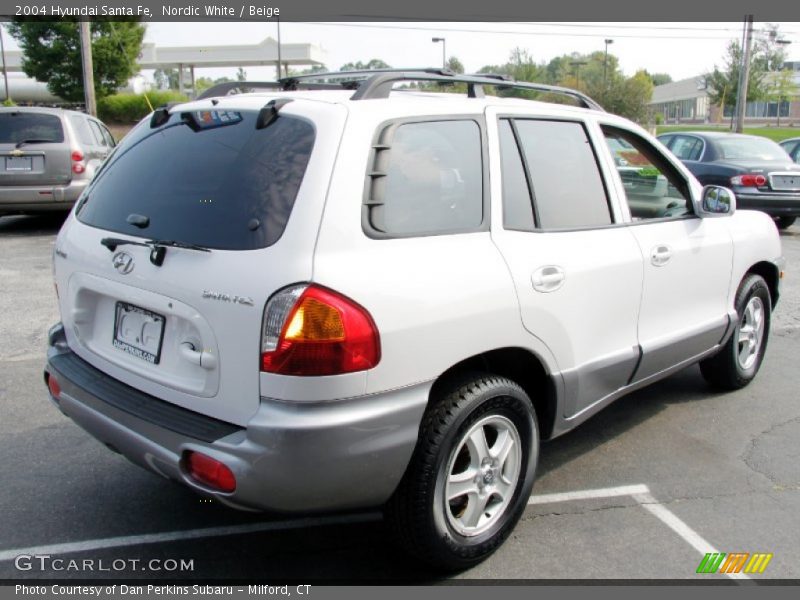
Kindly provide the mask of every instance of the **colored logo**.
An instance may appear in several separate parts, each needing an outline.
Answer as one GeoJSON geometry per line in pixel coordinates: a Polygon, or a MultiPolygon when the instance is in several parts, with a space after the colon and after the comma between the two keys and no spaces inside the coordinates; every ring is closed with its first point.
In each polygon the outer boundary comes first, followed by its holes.
{"type": "Polygon", "coordinates": [[[731,574],[736,573],[764,573],[767,566],[773,557],[773,553],[706,553],[704,557],[697,568],[696,573],[708,574],[713,573],[731,574]]]}

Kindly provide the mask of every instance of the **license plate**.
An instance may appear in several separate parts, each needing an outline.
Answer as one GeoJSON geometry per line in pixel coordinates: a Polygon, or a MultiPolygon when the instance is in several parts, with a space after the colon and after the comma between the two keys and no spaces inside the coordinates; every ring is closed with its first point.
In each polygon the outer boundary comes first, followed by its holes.
{"type": "Polygon", "coordinates": [[[6,162],[5,167],[6,171],[32,171],[32,162],[31,157],[6,157],[6,162]]]}
{"type": "Polygon", "coordinates": [[[164,330],[165,317],[153,312],[125,302],[116,302],[114,335],[112,343],[114,347],[152,364],[159,364],[164,330]]]}
{"type": "Polygon", "coordinates": [[[800,190],[800,174],[796,175],[773,175],[771,178],[772,188],[775,190],[800,190]]]}

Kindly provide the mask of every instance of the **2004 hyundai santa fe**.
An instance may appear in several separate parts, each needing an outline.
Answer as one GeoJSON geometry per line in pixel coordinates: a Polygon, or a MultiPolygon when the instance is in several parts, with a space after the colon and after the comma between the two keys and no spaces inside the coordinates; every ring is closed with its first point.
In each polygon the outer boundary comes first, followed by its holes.
{"type": "Polygon", "coordinates": [[[638,126],[605,112],[578,91],[432,71],[345,74],[347,85],[319,85],[294,79],[266,91],[216,96],[156,111],[126,137],[96,176],[57,236],[54,264],[62,323],[51,329],[46,378],[53,401],[81,427],[137,464],[237,508],[311,513],[381,506],[403,546],[432,564],[457,570],[479,562],[500,546],[520,518],[532,489],[540,442],[575,427],[618,397],[699,361],[703,375],[718,388],[738,389],[753,380],[763,359],[783,266],[776,226],[766,214],[735,210],[735,197],[727,188],[701,187],[681,163],[638,126]],[[537,90],[573,97],[579,107],[486,95],[489,86],[537,90]],[[397,88],[397,84],[416,80],[432,84],[460,82],[466,96],[397,88]],[[625,147],[624,167],[615,153],[625,147]]]}

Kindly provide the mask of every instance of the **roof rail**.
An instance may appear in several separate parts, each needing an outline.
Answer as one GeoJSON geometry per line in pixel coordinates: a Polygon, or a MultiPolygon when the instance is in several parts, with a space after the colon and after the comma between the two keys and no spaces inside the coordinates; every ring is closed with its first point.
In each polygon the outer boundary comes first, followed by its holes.
{"type": "Polygon", "coordinates": [[[281,79],[280,83],[284,85],[284,89],[298,89],[294,86],[303,85],[310,80],[327,80],[338,83],[342,87],[348,87],[347,82],[360,82],[355,93],[350,99],[355,100],[378,99],[388,98],[395,83],[406,81],[429,81],[445,85],[459,83],[467,84],[468,97],[484,97],[483,86],[490,86],[500,89],[517,89],[558,94],[573,98],[581,107],[603,111],[602,106],[584,93],[568,88],[537,83],[519,82],[507,76],[499,74],[460,75],[447,69],[425,68],[423,69],[385,69],[320,73],[301,75],[281,79]]]}
{"type": "Polygon", "coordinates": [[[286,91],[287,90],[299,90],[342,89],[343,85],[338,85],[319,83],[304,83],[292,88],[288,88],[285,83],[276,81],[230,81],[217,84],[209,88],[195,99],[200,100],[209,98],[257,91],[276,90],[286,91]]]}

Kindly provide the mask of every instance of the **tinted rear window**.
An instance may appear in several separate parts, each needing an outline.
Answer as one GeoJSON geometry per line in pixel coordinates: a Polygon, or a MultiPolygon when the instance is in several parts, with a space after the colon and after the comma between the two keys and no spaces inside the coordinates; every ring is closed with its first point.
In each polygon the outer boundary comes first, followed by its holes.
{"type": "Polygon", "coordinates": [[[79,212],[79,219],[86,224],[113,231],[152,239],[173,240],[219,249],[246,250],[266,247],[276,242],[282,235],[292,209],[314,145],[315,133],[311,123],[283,115],[264,128],[256,129],[257,112],[252,111],[222,112],[226,125],[208,128],[192,127],[183,122],[180,114],[173,114],[167,124],[156,130],[144,125],[136,128],[123,141],[87,191],[86,200],[79,212]],[[142,230],[127,223],[127,219],[132,213],[149,217],[149,226],[142,230]]]}
{"type": "Polygon", "coordinates": [[[0,143],[10,143],[17,144],[24,141],[31,141],[35,140],[41,142],[45,141],[59,143],[64,141],[63,127],[60,118],[54,115],[40,113],[18,112],[2,112],[0,116],[0,143]]]}

